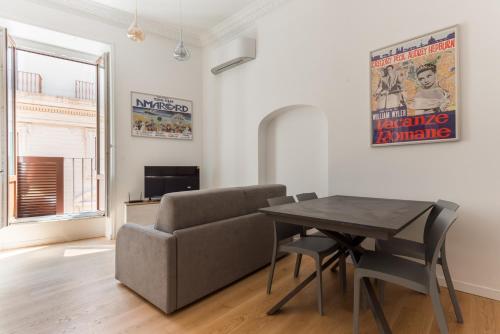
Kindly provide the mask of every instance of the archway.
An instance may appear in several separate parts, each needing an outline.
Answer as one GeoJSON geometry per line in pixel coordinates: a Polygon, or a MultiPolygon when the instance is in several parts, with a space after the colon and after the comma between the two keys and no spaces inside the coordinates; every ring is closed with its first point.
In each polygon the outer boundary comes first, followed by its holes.
{"type": "Polygon", "coordinates": [[[326,116],[319,108],[306,105],[294,105],[275,110],[263,119],[259,125],[259,183],[263,184],[270,183],[281,183],[286,185],[289,194],[314,191],[321,196],[328,196],[328,124],[326,116]]]}

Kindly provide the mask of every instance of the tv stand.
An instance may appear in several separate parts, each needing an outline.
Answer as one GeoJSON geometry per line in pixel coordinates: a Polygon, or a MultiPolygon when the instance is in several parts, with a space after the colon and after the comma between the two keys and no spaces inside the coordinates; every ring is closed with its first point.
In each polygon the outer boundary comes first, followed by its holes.
{"type": "Polygon", "coordinates": [[[157,200],[153,199],[152,200],[148,200],[132,201],[124,202],[124,223],[133,223],[141,225],[148,225],[155,224],[156,220],[156,215],[159,208],[160,199],[157,200]]]}
{"type": "Polygon", "coordinates": [[[141,203],[144,201],[142,200],[130,200],[127,202],[125,203],[132,204],[137,203],[141,203]]]}

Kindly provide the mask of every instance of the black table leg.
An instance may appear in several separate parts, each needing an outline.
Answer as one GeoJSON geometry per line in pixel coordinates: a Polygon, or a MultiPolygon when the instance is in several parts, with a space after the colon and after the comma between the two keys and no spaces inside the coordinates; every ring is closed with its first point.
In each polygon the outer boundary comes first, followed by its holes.
{"type": "Polygon", "coordinates": [[[368,298],[367,298],[369,306],[373,314],[378,328],[380,333],[388,334],[392,333],[390,328],[384,315],[383,310],[376,296],[373,286],[368,278],[362,278],[362,284],[364,285],[365,291],[367,294],[368,298]]]}
{"type": "MultiPolygon", "coordinates": [[[[267,311],[267,315],[273,315],[277,312],[290,300],[299,292],[312,281],[313,281],[316,276],[316,272],[314,272],[310,275],[303,281],[298,285],[283,298],[276,304],[272,308],[267,311]]],[[[339,258],[340,254],[338,252],[334,255],[324,263],[322,264],[321,269],[323,271],[329,266],[338,258],[339,258]]]]}
{"type": "MultiPolygon", "coordinates": [[[[368,303],[373,315],[380,333],[387,334],[392,333],[384,314],[381,306],[375,293],[373,286],[368,278],[362,278],[362,286],[366,292],[368,303]]],[[[365,238],[363,237],[354,237],[336,232],[320,230],[325,234],[335,240],[344,247],[348,249],[350,255],[354,266],[356,266],[364,250],[360,245],[365,238]]]]}
{"type": "MultiPolygon", "coordinates": [[[[373,315],[380,333],[387,334],[391,334],[392,332],[388,324],[380,304],[376,296],[373,286],[368,278],[365,278],[361,281],[367,296],[368,303],[373,315]]],[[[364,250],[360,245],[365,238],[363,237],[351,237],[351,236],[335,232],[324,230],[320,231],[338,242],[342,247],[348,251],[351,256],[354,266],[356,266],[364,250]]],[[[314,272],[291,291],[268,311],[266,315],[272,315],[276,313],[290,300],[316,277],[316,272],[314,272]]],[[[340,256],[339,252],[322,265],[322,272],[340,256]]]]}

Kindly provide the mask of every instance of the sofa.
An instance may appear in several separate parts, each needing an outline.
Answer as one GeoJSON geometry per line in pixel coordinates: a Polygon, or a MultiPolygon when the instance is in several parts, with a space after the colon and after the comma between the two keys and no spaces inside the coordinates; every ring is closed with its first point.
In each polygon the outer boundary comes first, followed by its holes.
{"type": "Polygon", "coordinates": [[[228,285],[270,263],[273,245],[273,225],[269,217],[256,211],[260,208],[268,206],[266,199],[286,195],[286,187],[282,185],[259,185],[253,186],[190,191],[167,194],[162,197],[155,224],[147,226],[135,224],[125,224],[118,231],[116,245],[116,279],[163,311],[168,314],[228,285]]]}

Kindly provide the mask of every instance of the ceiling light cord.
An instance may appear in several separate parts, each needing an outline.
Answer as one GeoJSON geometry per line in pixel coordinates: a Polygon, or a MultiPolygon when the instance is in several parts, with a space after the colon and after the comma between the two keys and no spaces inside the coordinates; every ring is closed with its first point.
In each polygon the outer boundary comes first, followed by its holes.
{"type": "Polygon", "coordinates": [[[135,20],[137,23],[138,19],[138,0],[136,0],[135,3],[135,20]]]}
{"type": "Polygon", "coordinates": [[[179,16],[180,34],[180,40],[183,41],[183,17],[182,2],[183,1],[179,0],[179,11],[180,15],[179,16]]]}
{"type": "Polygon", "coordinates": [[[174,50],[173,55],[174,59],[178,60],[179,61],[185,61],[189,60],[191,54],[189,49],[185,47],[183,39],[183,19],[182,0],[179,0],[179,32],[180,32],[179,36],[179,40],[174,50]]]}
{"type": "Polygon", "coordinates": [[[127,31],[127,37],[130,39],[135,42],[140,42],[144,41],[145,37],[145,34],[141,27],[138,24],[138,0],[135,0],[135,12],[133,21],[127,31]]]}

